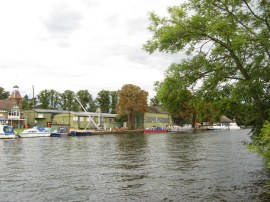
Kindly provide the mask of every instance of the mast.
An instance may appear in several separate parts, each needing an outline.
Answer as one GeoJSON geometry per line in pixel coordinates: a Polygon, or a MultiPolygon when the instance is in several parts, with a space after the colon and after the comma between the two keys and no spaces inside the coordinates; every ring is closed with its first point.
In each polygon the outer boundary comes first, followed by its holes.
{"type": "Polygon", "coordinates": [[[33,110],[35,110],[35,106],[34,93],[34,85],[32,85],[32,92],[33,106],[33,110]]]}
{"type": "MultiPolygon", "coordinates": [[[[90,120],[95,126],[97,129],[101,129],[100,128],[95,122],[90,115],[89,112],[87,112],[83,105],[81,103],[75,93],[74,95],[75,97],[78,102],[85,112],[88,113],[88,116],[90,120]]],[[[85,131],[87,129],[90,123],[90,121],[85,128],[85,131]]]]}

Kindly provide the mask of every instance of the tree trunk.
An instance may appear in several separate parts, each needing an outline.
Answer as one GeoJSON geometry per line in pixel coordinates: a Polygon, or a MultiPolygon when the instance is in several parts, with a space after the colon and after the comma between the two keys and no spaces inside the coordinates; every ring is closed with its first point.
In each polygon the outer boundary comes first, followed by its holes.
{"type": "Polygon", "coordinates": [[[132,111],[128,111],[127,115],[128,113],[128,129],[134,129],[134,125],[133,112],[132,111]]]}

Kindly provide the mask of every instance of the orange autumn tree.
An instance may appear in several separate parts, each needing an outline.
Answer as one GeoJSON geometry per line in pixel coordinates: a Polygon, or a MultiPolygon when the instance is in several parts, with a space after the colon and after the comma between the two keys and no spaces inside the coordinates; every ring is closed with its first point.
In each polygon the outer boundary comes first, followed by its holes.
{"type": "Polygon", "coordinates": [[[125,84],[122,88],[122,89],[118,91],[118,100],[116,108],[117,113],[121,115],[127,115],[128,123],[127,121],[128,127],[129,129],[133,129],[135,124],[135,114],[136,112],[140,112],[142,113],[146,111],[147,109],[147,104],[148,92],[147,92],[143,90],[139,87],[132,84],[125,84]]]}

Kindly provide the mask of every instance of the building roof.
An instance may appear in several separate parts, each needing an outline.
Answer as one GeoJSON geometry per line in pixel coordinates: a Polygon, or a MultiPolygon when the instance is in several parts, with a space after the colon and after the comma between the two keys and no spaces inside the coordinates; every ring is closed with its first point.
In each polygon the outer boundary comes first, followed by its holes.
{"type": "Polygon", "coordinates": [[[116,114],[104,113],[88,112],[69,112],[73,115],[78,116],[84,116],[86,117],[90,115],[90,116],[94,116],[97,117],[95,116],[108,117],[114,118],[118,115],[116,114]]]}
{"type": "Polygon", "coordinates": [[[161,107],[155,106],[148,106],[147,111],[149,113],[154,113],[165,114],[169,114],[169,113],[162,110],[161,107]]]}
{"type": "Polygon", "coordinates": [[[229,123],[234,122],[226,116],[221,116],[220,118],[220,122],[223,123],[229,123]]]}
{"type": "Polygon", "coordinates": [[[13,90],[11,94],[9,99],[12,100],[16,100],[14,101],[19,102],[23,99],[22,98],[19,91],[19,88],[16,84],[13,88],[13,90]]]}
{"type": "Polygon", "coordinates": [[[12,107],[16,105],[17,104],[16,101],[12,100],[6,100],[8,99],[4,100],[0,100],[0,110],[10,111],[12,107]]]}
{"type": "Polygon", "coordinates": [[[67,113],[69,112],[65,110],[61,110],[49,109],[35,109],[34,111],[38,113],[53,113],[58,114],[67,113]]]}
{"type": "Polygon", "coordinates": [[[99,114],[101,113],[91,112],[77,112],[62,110],[45,109],[35,109],[34,111],[37,113],[49,113],[62,114],[69,113],[75,116],[84,116],[86,117],[90,115],[91,116],[97,116],[101,115],[101,117],[109,117],[114,118],[118,115],[116,114],[103,113],[99,114]]]}

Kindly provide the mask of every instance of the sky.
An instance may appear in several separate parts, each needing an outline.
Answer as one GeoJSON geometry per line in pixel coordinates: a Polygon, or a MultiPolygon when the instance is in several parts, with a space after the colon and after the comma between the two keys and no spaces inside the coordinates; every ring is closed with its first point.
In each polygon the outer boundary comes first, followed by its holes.
{"type": "Polygon", "coordinates": [[[148,92],[150,98],[155,97],[154,82],[164,79],[164,73],[171,63],[179,61],[180,56],[156,52],[150,55],[142,49],[144,43],[153,36],[147,28],[150,24],[149,17],[149,12],[153,11],[162,16],[167,15],[167,7],[180,5],[181,0],[80,0],[11,0],[7,1],[0,1],[0,69],[1,75],[0,86],[11,93],[14,85],[18,85],[21,95],[32,95],[33,87],[36,95],[43,90],[53,89],[61,93],[67,90],[77,91],[82,90],[88,90],[95,97],[100,90],[118,91],[126,84],[133,84],[148,92]]]}

